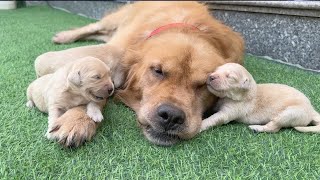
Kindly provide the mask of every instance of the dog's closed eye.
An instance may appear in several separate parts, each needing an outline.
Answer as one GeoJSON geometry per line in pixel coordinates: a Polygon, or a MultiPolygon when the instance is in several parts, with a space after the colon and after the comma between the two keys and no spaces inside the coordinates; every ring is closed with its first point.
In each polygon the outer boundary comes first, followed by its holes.
{"type": "Polygon", "coordinates": [[[151,70],[153,74],[157,77],[162,79],[164,77],[164,73],[160,67],[151,67],[151,70]]]}

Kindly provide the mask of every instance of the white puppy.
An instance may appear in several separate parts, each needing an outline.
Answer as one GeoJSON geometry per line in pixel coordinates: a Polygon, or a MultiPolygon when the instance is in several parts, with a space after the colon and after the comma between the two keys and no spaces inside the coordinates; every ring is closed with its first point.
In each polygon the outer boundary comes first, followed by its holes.
{"type": "Polygon", "coordinates": [[[216,126],[228,123],[233,120],[244,123],[249,124],[249,127],[256,132],[276,132],[285,127],[293,127],[297,130],[303,132],[313,132],[320,133],[320,117],[319,113],[315,111],[307,97],[299,91],[286,85],[278,84],[257,84],[249,72],[245,68],[238,64],[232,63],[228,63],[217,68],[217,70],[210,75],[207,81],[208,90],[220,98],[217,104],[217,113],[202,121],[201,132],[209,128],[209,127],[216,126]],[[307,126],[310,124],[315,125],[316,126],[307,126]]]}
{"type": "Polygon", "coordinates": [[[37,79],[30,84],[27,90],[27,97],[28,99],[27,106],[30,107],[36,106],[41,112],[48,112],[49,116],[49,124],[48,133],[51,129],[51,124],[65,112],[69,109],[78,106],[87,104],[87,114],[96,122],[100,122],[103,118],[102,114],[100,110],[100,105],[104,104],[108,96],[112,95],[114,88],[111,78],[110,70],[108,66],[97,58],[91,57],[87,57],[71,62],[62,67],[52,74],[45,75],[37,79]]]}

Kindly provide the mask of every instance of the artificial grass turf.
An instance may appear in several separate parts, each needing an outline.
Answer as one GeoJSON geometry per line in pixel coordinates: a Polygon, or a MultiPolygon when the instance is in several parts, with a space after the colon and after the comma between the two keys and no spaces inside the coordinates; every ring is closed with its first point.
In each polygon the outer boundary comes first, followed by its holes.
{"type": "MultiPolygon", "coordinates": [[[[7,11],[0,11],[0,118],[0,178],[7,179],[81,179],[102,179],[106,178],[129,179],[164,179],[168,178],[183,179],[259,179],[320,179],[320,155],[319,141],[320,135],[299,133],[291,129],[286,129],[274,134],[263,133],[259,134],[252,133],[246,125],[233,123],[212,129],[199,135],[191,140],[183,142],[175,146],[165,148],[150,144],[143,136],[136,125],[134,113],[122,104],[111,101],[104,111],[105,120],[92,141],[77,149],[66,149],[55,143],[48,141],[44,136],[47,125],[47,115],[42,113],[35,109],[31,110],[25,107],[26,99],[25,91],[28,85],[35,77],[33,63],[36,57],[45,52],[92,44],[97,42],[79,42],[67,45],[53,45],[50,40],[55,32],[87,24],[93,20],[44,7],[30,7],[7,11]]],[[[320,74],[305,71],[252,56],[246,56],[245,65],[259,83],[270,82],[283,83],[297,88],[303,92],[310,98],[316,109],[320,110],[320,74]]]]}

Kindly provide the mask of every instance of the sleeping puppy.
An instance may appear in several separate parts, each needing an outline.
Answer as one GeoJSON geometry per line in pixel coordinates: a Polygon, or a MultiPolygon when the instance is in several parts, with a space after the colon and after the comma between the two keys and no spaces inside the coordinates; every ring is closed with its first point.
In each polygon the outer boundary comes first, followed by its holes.
{"type": "Polygon", "coordinates": [[[215,95],[221,98],[217,104],[217,113],[202,121],[201,130],[202,132],[210,127],[225,124],[231,121],[235,120],[243,123],[250,124],[249,128],[256,132],[276,132],[285,127],[295,127],[296,130],[303,132],[316,132],[320,133],[320,115],[315,111],[307,97],[299,91],[291,87],[280,84],[257,84],[249,72],[245,68],[238,64],[232,63],[228,63],[217,68],[217,70],[210,75],[207,81],[208,90],[215,95]],[[316,126],[307,126],[311,124],[316,126]]]}
{"type": "Polygon", "coordinates": [[[108,96],[112,95],[114,90],[114,86],[111,79],[110,68],[104,63],[96,58],[90,56],[69,63],[59,69],[54,73],[45,75],[37,79],[30,84],[27,90],[27,96],[28,100],[27,105],[29,108],[36,106],[41,112],[48,112],[49,116],[49,124],[48,133],[51,129],[51,124],[69,109],[81,105],[87,104],[87,115],[92,118],[93,121],[100,122],[103,118],[102,114],[100,110],[100,105],[104,105],[108,96]]]}

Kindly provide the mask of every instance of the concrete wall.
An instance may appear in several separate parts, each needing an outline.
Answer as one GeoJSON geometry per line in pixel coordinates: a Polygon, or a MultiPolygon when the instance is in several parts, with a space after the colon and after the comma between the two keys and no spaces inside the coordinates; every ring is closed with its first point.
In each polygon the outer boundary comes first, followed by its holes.
{"type": "MultiPolygon", "coordinates": [[[[263,56],[267,56],[271,58],[280,60],[284,62],[297,65],[309,69],[320,70],[320,2],[277,2],[273,3],[267,2],[258,2],[217,1],[208,3],[208,4],[213,11],[213,15],[226,24],[230,26],[236,31],[242,33],[246,41],[246,52],[254,55],[263,56]]],[[[109,13],[121,6],[131,2],[116,1],[47,1],[50,6],[95,19],[101,19],[105,13],[109,13]]]]}
{"type": "Polygon", "coordinates": [[[267,56],[273,59],[278,59],[284,62],[302,66],[309,69],[320,70],[320,18],[272,14],[257,13],[215,10],[214,14],[217,18],[233,28],[236,31],[242,34],[246,42],[246,51],[249,53],[260,56],[267,56]]]}
{"type": "Polygon", "coordinates": [[[237,31],[243,34],[246,42],[246,49],[248,53],[260,56],[266,56],[283,61],[283,62],[297,65],[309,69],[320,70],[320,2],[304,2],[300,1],[296,2],[258,1],[253,2],[251,1],[216,1],[209,3],[209,6],[213,11],[214,16],[237,31]]]}
{"type": "Polygon", "coordinates": [[[48,1],[48,4],[54,8],[63,9],[77,14],[86,16],[95,19],[101,19],[104,15],[109,13],[115,10],[125,4],[126,4],[126,2],[118,1],[117,2],[113,1],[48,1]]]}

